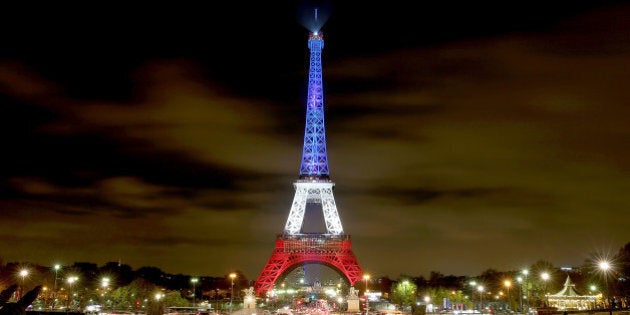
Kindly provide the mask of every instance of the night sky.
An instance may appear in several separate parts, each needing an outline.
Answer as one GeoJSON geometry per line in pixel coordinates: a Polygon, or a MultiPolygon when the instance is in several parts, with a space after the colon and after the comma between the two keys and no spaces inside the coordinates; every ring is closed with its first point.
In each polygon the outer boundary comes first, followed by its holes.
{"type": "Polygon", "coordinates": [[[282,231],[290,210],[302,152],[308,64],[307,27],[312,6],[317,6],[325,40],[323,63],[329,166],[344,231],[352,235],[354,251],[364,270],[376,276],[425,275],[432,271],[458,275],[476,275],[486,269],[517,270],[542,258],[558,266],[578,266],[593,253],[614,252],[630,239],[630,4],[592,0],[591,5],[567,1],[513,1],[502,4],[478,2],[357,1],[317,2],[260,1],[252,3],[235,1],[221,5],[105,6],[5,10],[2,14],[0,77],[1,162],[0,167],[0,261],[44,264],[121,261],[134,267],[155,266],[169,273],[220,276],[239,269],[250,279],[256,279],[274,248],[275,234],[282,231]]]}

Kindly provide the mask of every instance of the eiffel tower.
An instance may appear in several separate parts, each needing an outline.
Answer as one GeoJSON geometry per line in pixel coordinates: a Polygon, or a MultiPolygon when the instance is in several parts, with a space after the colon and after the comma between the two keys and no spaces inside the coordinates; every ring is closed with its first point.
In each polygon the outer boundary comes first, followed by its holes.
{"type": "Polygon", "coordinates": [[[323,34],[316,32],[309,33],[308,45],[310,52],[310,60],[304,141],[299,179],[294,182],[295,193],[290,212],[283,233],[277,235],[275,249],[255,283],[256,295],[270,291],[278,279],[299,265],[306,264],[322,264],[334,269],[345,276],[352,286],[362,278],[362,270],[352,250],[350,235],[344,233],[337,209],[333,193],[334,182],[330,181],[327,155],[324,116],[323,80],[322,75],[322,50],[324,46],[323,34]],[[321,205],[327,233],[303,233],[303,226],[307,204],[321,205]]]}

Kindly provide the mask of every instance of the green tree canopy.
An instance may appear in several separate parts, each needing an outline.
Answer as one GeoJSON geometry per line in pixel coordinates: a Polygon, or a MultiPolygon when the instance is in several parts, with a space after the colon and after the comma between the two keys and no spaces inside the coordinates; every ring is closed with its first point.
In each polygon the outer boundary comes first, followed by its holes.
{"type": "Polygon", "coordinates": [[[417,285],[408,278],[400,278],[395,285],[392,294],[391,299],[394,304],[397,304],[403,309],[415,303],[417,299],[417,285]]]}

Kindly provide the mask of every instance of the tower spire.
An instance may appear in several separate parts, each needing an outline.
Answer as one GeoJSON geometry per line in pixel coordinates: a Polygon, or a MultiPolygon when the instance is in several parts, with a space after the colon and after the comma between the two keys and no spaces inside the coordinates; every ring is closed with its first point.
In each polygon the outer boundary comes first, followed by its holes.
{"type": "Polygon", "coordinates": [[[310,59],[307,102],[306,107],[306,119],[303,150],[300,172],[300,179],[328,179],[329,175],[324,118],[324,98],[322,74],[322,60],[321,55],[324,44],[323,35],[318,32],[314,32],[309,35],[308,45],[310,52],[310,59]]]}

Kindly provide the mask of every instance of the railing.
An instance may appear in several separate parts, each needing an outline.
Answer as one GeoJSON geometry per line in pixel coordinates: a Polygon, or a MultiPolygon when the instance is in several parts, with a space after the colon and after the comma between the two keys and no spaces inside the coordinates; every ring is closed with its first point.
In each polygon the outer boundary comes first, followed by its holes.
{"type": "Polygon", "coordinates": [[[288,253],[307,252],[337,251],[344,248],[344,243],[350,241],[350,235],[315,234],[299,234],[295,235],[281,234],[277,234],[277,240],[283,241],[284,251],[288,253]]]}

